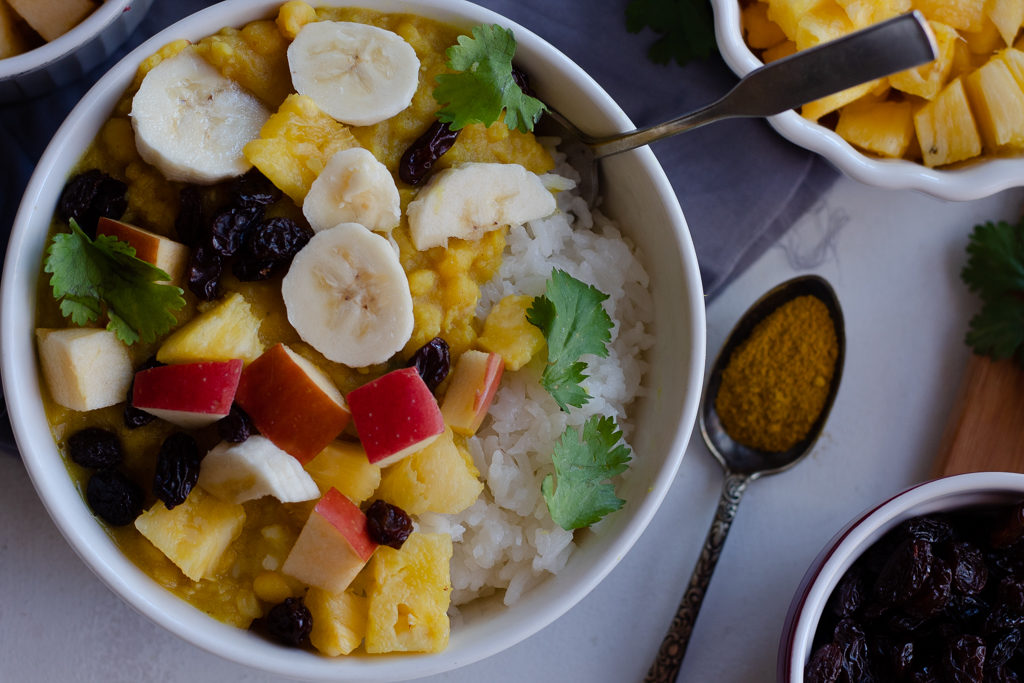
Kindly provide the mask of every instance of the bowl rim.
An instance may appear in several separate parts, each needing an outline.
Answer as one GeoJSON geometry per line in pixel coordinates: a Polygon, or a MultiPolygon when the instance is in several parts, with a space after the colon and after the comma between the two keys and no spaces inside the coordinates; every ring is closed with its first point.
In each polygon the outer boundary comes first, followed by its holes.
{"type": "Polygon", "coordinates": [[[122,13],[129,11],[134,0],[106,0],[81,22],[66,33],[53,40],[29,51],[0,60],[0,81],[12,79],[42,69],[55,63],[82,47],[104,31],[120,17],[122,13]]]}
{"type": "MultiPolygon", "coordinates": [[[[449,648],[440,654],[339,658],[317,657],[262,641],[256,649],[245,632],[209,619],[195,621],[206,615],[153,582],[120,552],[112,553],[93,544],[109,544],[109,537],[95,521],[80,514],[81,500],[74,504],[61,501],[70,481],[48,428],[39,431],[40,391],[31,330],[24,332],[26,319],[34,330],[35,295],[16,297],[37,282],[41,270],[37,259],[27,257],[34,239],[29,229],[41,205],[39,196],[52,172],[60,155],[73,142],[77,125],[99,101],[113,100],[129,84],[139,62],[175,38],[209,35],[225,25],[237,26],[259,16],[267,16],[283,0],[229,0],[184,18],[141,44],[101,78],[68,116],[43,154],[28,185],[14,223],[0,286],[0,350],[5,393],[15,435],[30,477],[52,519],[74,550],[98,577],[139,613],[188,642],[231,661],[280,675],[317,680],[355,680],[378,681],[402,680],[444,672],[482,659],[522,641],[554,621],[588,594],[615,566],[643,532],[670,488],[680,465],[696,417],[703,376],[706,325],[703,296],[696,256],[681,208],[664,171],[649,148],[633,151],[664,203],[671,232],[687,272],[690,337],[690,357],[686,370],[693,379],[679,407],[680,421],[667,443],[665,460],[655,474],[651,489],[635,505],[635,511],[602,554],[602,561],[590,565],[527,622],[516,623],[473,650],[456,652],[449,648]],[[196,625],[222,636],[207,642],[197,632],[196,625]]],[[[481,23],[499,23],[514,30],[521,47],[553,69],[570,77],[581,92],[592,98],[612,126],[624,132],[634,127],[621,109],[591,77],[546,41],[509,19],[463,0],[366,0],[349,3],[333,0],[316,5],[372,6],[383,11],[413,12],[468,26],[481,23]]]]}
{"type": "Polygon", "coordinates": [[[901,522],[916,515],[913,510],[948,497],[974,495],[995,501],[998,497],[1011,495],[1024,499],[1024,474],[1005,472],[976,472],[949,476],[913,485],[880,502],[869,507],[846,524],[825,546],[808,568],[791,602],[782,631],[777,662],[777,682],[782,683],[802,683],[804,669],[820,614],[832,590],[832,584],[838,582],[847,564],[851,562],[879,537],[901,522]]]}
{"type": "MultiPolygon", "coordinates": [[[[956,169],[932,169],[912,161],[871,157],[859,151],[835,132],[804,118],[791,110],[766,119],[776,131],[791,142],[821,155],[847,175],[865,184],[895,190],[915,190],[944,200],[969,201],[986,197],[1008,188],[1024,185],[1024,158],[983,158],[956,169]]],[[[739,0],[712,0],[716,38],[722,57],[733,72],[741,78],[764,65],[747,46],[743,38],[739,0]]]]}

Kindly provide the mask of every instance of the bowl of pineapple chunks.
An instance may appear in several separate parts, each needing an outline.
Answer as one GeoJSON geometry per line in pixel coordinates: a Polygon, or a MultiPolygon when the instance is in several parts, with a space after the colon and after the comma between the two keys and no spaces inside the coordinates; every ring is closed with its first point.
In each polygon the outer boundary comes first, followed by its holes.
{"type": "Polygon", "coordinates": [[[718,44],[727,63],[740,77],[765,64],[916,8],[928,19],[938,43],[939,59],[921,67],[858,86],[770,118],[769,123],[788,140],[825,156],[844,173],[867,184],[894,189],[913,189],[947,200],[973,200],[1024,183],[1024,46],[1019,35],[1024,18],[1024,3],[1016,0],[713,0],[718,44]]]}

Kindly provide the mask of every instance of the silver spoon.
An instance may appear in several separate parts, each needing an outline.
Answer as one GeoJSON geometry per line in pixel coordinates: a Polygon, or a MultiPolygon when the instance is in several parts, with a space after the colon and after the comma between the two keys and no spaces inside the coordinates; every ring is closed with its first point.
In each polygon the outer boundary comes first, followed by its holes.
{"type": "Polygon", "coordinates": [[[594,137],[582,132],[558,112],[551,110],[538,124],[538,133],[563,138],[560,150],[567,154],[568,162],[582,174],[581,195],[592,206],[598,195],[598,160],[636,148],[721,119],[741,117],[769,117],[860,84],[930,62],[937,58],[937,44],[927,21],[917,10],[771,63],[748,74],[723,98],[698,110],[662,124],[608,137],[594,137]]]}
{"type": "Polygon", "coordinates": [[[714,363],[703,395],[699,412],[699,426],[706,445],[725,470],[726,477],[715,517],[701,553],[679,607],[657,656],[645,679],[645,683],[673,683],[676,679],[705,594],[742,496],[750,482],[760,477],[778,473],[793,467],[811,451],[826,422],[840,384],[845,356],[845,330],[843,314],[834,290],[823,278],[811,275],[796,278],[783,283],[772,289],[751,306],[730,332],[714,363]],[[723,372],[737,346],[747,339],[755,326],[783,304],[804,295],[815,296],[826,305],[835,328],[838,346],[838,353],[829,391],[823,409],[805,438],[785,452],[768,452],[747,447],[733,440],[725,430],[715,408],[715,404],[723,372]]]}

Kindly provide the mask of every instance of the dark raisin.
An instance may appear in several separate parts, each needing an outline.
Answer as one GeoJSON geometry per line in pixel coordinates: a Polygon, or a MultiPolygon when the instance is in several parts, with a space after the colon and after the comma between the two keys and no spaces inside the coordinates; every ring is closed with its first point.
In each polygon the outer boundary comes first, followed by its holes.
{"type": "Polygon", "coordinates": [[[309,610],[303,603],[301,598],[286,598],[285,601],[271,608],[267,615],[266,624],[269,634],[283,643],[297,647],[301,646],[311,633],[313,622],[312,616],[309,610]]]}
{"type": "Polygon", "coordinates": [[[862,683],[869,679],[868,656],[868,648],[864,630],[852,620],[844,619],[837,626],[834,633],[834,642],[843,652],[843,672],[840,679],[844,683],[862,683]]]}
{"type": "Polygon", "coordinates": [[[940,555],[949,561],[953,569],[953,589],[961,593],[970,595],[980,593],[985,587],[988,577],[988,571],[981,550],[969,542],[957,542],[940,545],[938,549],[940,555]]]}
{"type": "Polygon", "coordinates": [[[218,212],[210,222],[210,243],[215,251],[225,257],[233,256],[240,250],[247,235],[258,223],[263,217],[264,207],[260,205],[253,206],[233,207],[218,212]]]}
{"type": "Polygon", "coordinates": [[[96,169],[92,169],[72,178],[67,184],[62,192],[57,211],[59,218],[68,223],[73,219],[85,233],[91,237],[95,237],[97,225],[100,217],[118,219],[122,217],[127,207],[127,185],[96,169]]]}
{"type": "Polygon", "coordinates": [[[884,608],[905,604],[921,589],[930,572],[933,558],[930,542],[921,540],[907,539],[896,550],[884,567],[874,585],[874,599],[884,608]]]}
{"type": "Polygon", "coordinates": [[[187,276],[188,287],[197,298],[202,301],[212,301],[218,298],[219,292],[219,281],[223,268],[223,262],[220,254],[209,245],[204,243],[192,251],[187,276]]]}
{"type": "Polygon", "coordinates": [[[834,683],[838,681],[842,672],[843,658],[843,653],[840,647],[834,644],[827,644],[816,651],[808,663],[804,678],[805,683],[834,683]]]}
{"type": "Polygon", "coordinates": [[[953,683],[983,683],[983,670],[986,654],[986,647],[981,638],[977,636],[965,634],[948,638],[940,660],[945,679],[953,683]]]}
{"type": "Polygon", "coordinates": [[[900,679],[904,678],[910,671],[914,662],[914,646],[913,641],[908,640],[899,642],[892,646],[889,652],[891,670],[894,676],[900,679]]]}
{"type": "Polygon", "coordinates": [[[415,352],[407,364],[407,367],[415,367],[420,376],[429,388],[433,392],[449,373],[451,368],[450,351],[448,344],[440,337],[436,337],[415,352]]]}
{"type": "MultiPolygon", "coordinates": [[[[148,424],[155,420],[155,416],[133,406],[134,377],[128,389],[123,419],[125,426],[129,429],[134,429],[148,424]]],[[[150,369],[163,366],[164,364],[157,361],[155,357],[150,357],[136,371],[136,373],[150,369]]]]}
{"type": "Polygon", "coordinates": [[[85,468],[94,469],[103,469],[115,467],[122,462],[123,455],[120,441],[116,435],[106,430],[94,427],[90,427],[79,431],[72,435],[67,440],[68,454],[74,462],[85,468]]]}
{"type": "Polygon", "coordinates": [[[127,195],[127,184],[106,175],[101,182],[98,188],[97,194],[93,201],[92,208],[92,215],[87,218],[91,227],[94,219],[97,224],[101,217],[118,220],[123,216],[128,206],[127,195]]]}
{"type": "Polygon", "coordinates": [[[141,513],[144,497],[142,489],[129,478],[117,470],[105,469],[94,473],[88,483],[86,493],[87,502],[95,514],[112,526],[124,526],[131,523],[141,513]]]}
{"type": "Polygon", "coordinates": [[[230,189],[230,196],[233,204],[240,207],[267,206],[276,202],[281,198],[282,192],[262,173],[255,168],[234,181],[230,189]]]}
{"type": "Polygon", "coordinates": [[[530,80],[527,74],[516,66],[512,66],[512,76],[514,81],[520,88],[524,94],[530,97],[537,98],[536,92],[532,88],[530,84],[530,80]]]}
{"type": "Polygon", "coordinates": [[[929,668],[924,668],[924,669],[913,672],[909,680],[912,683],[940,683],[940,678],[934,671],[929,668]]]}
{"type": "Polygon", "coordinates": [[[180,208],[175,223],[178,241],[191,248],[195,248],[205,235],[205,228],[203,219],[202,198],[198,187],[189,185],[180,190],[180,208]]]}
{"type": "Polygon", "coordinates": [[[910,615],[902,612],[899,612],[888,615],[885,622],[890,632],[897,634],[907,634],[915,632],[919,629],[927,622],[928,618],[916,615],[910,615]]]}
{"type": "Polygon", "coordinates": [[[455,143],[461,130],[451,130],[449,124],[436,120],[425,132],[406,149],[399,163],[399,178],[408,185],[417,185],[423,181],[434,165],[455,143]]]}
{"type": "Polygon", "coordinates": [[[247,254],[257,261],[287,261],[293,258],[310,240],[315,234],[312,229],[301,225],[287,218],[278,217],[264,220],[249,233],[245,243],[247,254]]]}
{"type": "Polygon", "coordinates": [[[910,538],[924,540],[933,543],[952,540],[954,535],[952,527],[946,521],[929,517],[919,517],[907,521],[901,526],[902,531],[910,538]]]}
{"type": "Polygon", "coordinates": [[[1020,683],[1020,679],[1015,672],[1004,666],[997,666],[999,667],[987,668],[985,672],[985,683],[1020,683]]]}
{"type": "Polygon", "coordinates": [[[990,538],[990,543],[993,548],[1005,548],[1018,543],[1024,539],[1024,502],[1002,516],[992,530],[990,538]]]}
{"type": "Polygon", "coordinates": [[[847,618],[855,614],[864,602],[866,587],[862,576],[863,572],[860,566],[853,566],[844,576],[830,597],[828,605],[834,614],[842,618],[847,618]]]}
{"type": "Polygon", "coordinates": [[[912,599],[904,605],[904,610],[908,616],[926,619],[936,615],[944,610],[950,599],[952,590],[953,576],[952,567],[941,558],[935,557],[930,572],[922,587],[912,599]]]}
{"type": "Polygon", "coordinates": [[[978,634],[983,631],[986,619],[991,609],[990,605],[977,596],[953,594],[946,609],[946,613],[955,625],[965,631],[978,634]]]}
{"type": "Polygon", "coordinates": [[[232,443],[241,443],[247,440],[251,434],[255,433],[256,429],[251,418],[237,403],[233,403],[229,414],[217,423],[219,436],[225,441],[232,443]]]}
{"type": "Polygon", "coordinates": [[[163,442],[158,456],[153,487],[153,494],[164,503],[168,510],[184,503],[198,480],[201,458],[197,444],[194,438],[186,434],[179,432],[170,436],[163,442]]]}
{"type": "Polygon", "coordinates": [[[382,500],[377,500],[372,503],[366,511],[367,525],[367,530],[371,539],[380,545],[386,545],[399,550],[413,530],[411,518],[401,509],[382,500]]]}
{"type": "Polygon", "coordinates": [[[999,667],[1005,665],[1016,652],[1020,644],[1021,638],[1021,634],[1019,630],[1015,629],[1010,629],[996,633],[986,639],[987,654],[985,663],[986,667],[999,667]]]}
{"type": "Polygon", "coordinates": [[[70,179],[62,191],[57,210],[58,217],[67,224],[72,218],[79,222],[81,218],[89,212],[92,202],[96,195],[103,173],[97,169],[91,169],[70,179]]]}
{"type": "Polygon", "coordinates": [[[238,280],[242,282],[261,281],[266,280],[287,267],[287,262],[277,261],[264,261],[248,258],[244,258],[232,264],[232,272],[238,280]]]}

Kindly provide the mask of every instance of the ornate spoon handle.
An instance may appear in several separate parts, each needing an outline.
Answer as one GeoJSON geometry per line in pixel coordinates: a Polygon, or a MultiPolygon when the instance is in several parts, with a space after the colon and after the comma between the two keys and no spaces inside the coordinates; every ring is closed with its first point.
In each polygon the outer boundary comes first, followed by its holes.
{"type": "Polygon", "coordinates": [[[675,683],[699,610],[745,489],[750,481],[750,475],[727,473],[717,511],[704,545],[676,614],[659,650],[658,654],[645,679],[645,683],[675,683]]]}

